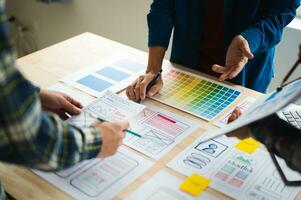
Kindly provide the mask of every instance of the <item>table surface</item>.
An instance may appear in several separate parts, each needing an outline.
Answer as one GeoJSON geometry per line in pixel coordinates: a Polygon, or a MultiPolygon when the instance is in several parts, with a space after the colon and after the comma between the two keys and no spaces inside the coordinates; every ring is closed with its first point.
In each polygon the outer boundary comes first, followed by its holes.
{"type": "MultiPolygon", "coordinates": [[[[147,61],[148,54],[139,50],[99,36],[91,33],[85,33],[18,59],[17,64],[19,68],[27,78],[44,88],[48,87],[59,82],[63,77],[75,71],[84,67],[93,65],[101,60],[118,54],[145,64],[147,61]]],[[[0,178],[7,192],[17,199],[72,199],[72,197],[62,191],[58,188],[52,185],[35,174],[28,169],[17,166],[0,163],[0,178]]],[[[171,170],[165,166],[171,159],[177,155],[197,138],[207,130],[216,128],[212,124],[181,111],[154,101],[155,104],[162,108],[185,117],[199,122],[201,127],[180,143],[171,151],[159,160],[143,175],[130,184],[117,195],[114,199],[123,199],[131,193],[152,176],[161,170],[166,171],[184,180],[185,176],[171,170]]],[[[241,86],[231,85],[240,90],[243,91],[236,103],[238,103],[248,96],[258,98],[261,94],[241,86]]],[[[205,76],[204,74],[164,61],[164,66],[184,69],[205,76]]],[[[221,193],[209,188],[207,191],[218,198],[230,199],[221,193]]],[[[135,151],[147,160],[152,160],[140,153],[135,151]]],[[[225,112],[234,108],[235,104],[230,107],[225,112]]],[[[79,91],[83,95],[88,95],[79,91]]],[[[134,150],[128,148],[131,152],[134,150]]],[[[297,197],[301,197],[300,193],[297,197]]]]}

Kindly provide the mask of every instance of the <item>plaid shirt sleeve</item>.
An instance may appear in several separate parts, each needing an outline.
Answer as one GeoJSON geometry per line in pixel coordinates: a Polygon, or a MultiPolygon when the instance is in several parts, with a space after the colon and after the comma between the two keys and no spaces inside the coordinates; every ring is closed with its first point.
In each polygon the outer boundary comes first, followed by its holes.
{"type": "Polygon", "coordinates": [[[7,28],[6,19],[4,12],[4,0],[0,0],[0,161],[7,162],[44,170],[59,170],[70,166],[83,160],[95,157],[101,148],[102,140],[100,132],[97,128],[92,127],[84,128],[80,128],[63,121],[57,116],[53,114],[42,112],[38,88],[28,81],[23,76],[14,65],[14,51],[10,44],[7,28]]]}

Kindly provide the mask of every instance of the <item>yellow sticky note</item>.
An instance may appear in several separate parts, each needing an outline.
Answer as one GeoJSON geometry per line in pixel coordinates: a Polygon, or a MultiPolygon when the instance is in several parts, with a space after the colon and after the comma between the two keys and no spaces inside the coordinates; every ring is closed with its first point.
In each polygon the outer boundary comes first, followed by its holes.
{"type": "Polygon", "coordinates": [[[260,146],[260,143],[254,139],[252,138],[248,138],[243,140],[242,140],[235,145],[236,149],[240,150],[246,153],[251,154],[260,146]]]}
{"type": "Polygon", "coordinates": [[[184,191],[192,195],[197,197],[198,196],[206,189],[211,182],[212,181],[208,179],[197,174],[192,174],[191,176],[184,180],[184,181],[180,186],[179,188],[184,191]]]}

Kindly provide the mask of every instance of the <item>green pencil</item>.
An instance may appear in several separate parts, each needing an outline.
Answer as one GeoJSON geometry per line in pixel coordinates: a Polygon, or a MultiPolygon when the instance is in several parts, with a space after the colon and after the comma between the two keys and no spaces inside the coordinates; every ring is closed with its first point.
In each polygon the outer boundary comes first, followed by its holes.
{"type": "MultiPolygon", "coordinates": [[[[96,119],[101,122],[108,122],[108,121],[95,115],[91,113],[89,113],[91,117],[92,117],[96,119]]],[[[124,130],[124,131],[133,135],[137,137],[141,138],[143,137],[139,134],[127,129],[124,130]]]]}

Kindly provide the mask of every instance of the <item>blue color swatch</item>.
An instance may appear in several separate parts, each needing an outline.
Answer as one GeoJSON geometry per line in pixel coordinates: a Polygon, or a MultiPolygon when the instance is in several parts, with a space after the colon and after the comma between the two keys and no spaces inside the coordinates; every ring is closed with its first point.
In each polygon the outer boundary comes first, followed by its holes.
{"type": "Polygon", "coordinates": [[[126,59],[123,59],[113,64],[123,69],[126,69],[132,72],[136,73],[146,68],[147,67],[143,65],[136,62],[131,61],[126,59]]]}
{"type": "Polygon", "coordinates": [[[118,70],[111,67],[106,67],[102,69],[97,72],[99,74],[105,77],[113,80],[119,82],[117,81],[121,81],[129,77],[130,75],[124,72],[118,70]]]}
{"type": "Polygon", "coordinates": [[[89,75],[77,81],[79,83],[83,85],[99,92],[100,92],[112,86],[113,84],[110,83],[104,80],[98,78],[92,75],[89,75]]]}

